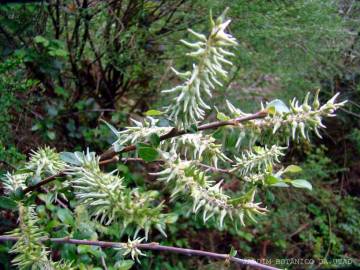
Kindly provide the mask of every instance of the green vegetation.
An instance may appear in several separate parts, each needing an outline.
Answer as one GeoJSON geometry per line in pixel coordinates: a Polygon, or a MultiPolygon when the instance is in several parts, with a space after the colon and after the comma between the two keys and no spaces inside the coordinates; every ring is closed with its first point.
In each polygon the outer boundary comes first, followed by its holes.
{"type": "Polygon", "coordinates": [[[52,0],[36,3],[0,4],[0,172],[5,180],[0,182],[0,236],[11,230],[14,237],[22,237],[15,246],[10,242],[0,242],[0,269],[15,269],[11,262],[14,258],[26,270],[34,258],[43,258],[37,263],[56,269],[78,269],[239,269],[227,260],[217,261],[202,257],[188,257],[173,253],[143,251],[147,257],[131,246],[140,242],[139,237],[168,246],[198,249],[233,255],[243,258],[253,258],[280,268],[298,269],[360,267],[360,215],[360,124],[360,57],[360,5],[355,1],[298,0],[294,1],[196,0],[90,1],[52,0]],[[211,100],[203,91],[191,104],[196,85],[181,84],[192,76],[200,82],[206,81],[205,73],[212,70],[204,64],[206,57],[213,59],[207,43],[215,44],[217,31],[210,33],[209,10],[215,15],[221,14],[226,7],[230,8],[226,16],[232,20],[227,30],[226,53],[219,50],[216,54],[232,62],[232,66],[225,63],[212,74],[222,85],[205,83],[204,90],[212,94],[211,100]],[[220,127],[212,132],[198,132],[199,124],[246,116],[261,109],[261,102],[269,114],[263,120],[242,123],[243,130],[235,126],[220,127]],[[322,139],[315,136],[319,125],[316,117],[295,123],[287,119],[318,109],[312,99],[321,88],[319,99],[321,106],[339,91],[341,100],[331,103],[321,116],[327,129],[319,131],[322,139]],[[126,243],[117,249],[65,243],[27,241],[49,236],[55,238],[69,237],[75,239],[102,240],[126,243]],[[67,180],[61,175],[48,185],[24,195],[24,188],[35,185],[45,178],[70,168],[67,180]],[[112,144],[117,152],[125,151],[107,165],[100,165],[98,157],[112,144]],[[187,129],[189,134],[167,140],[161,138],[175,127],[187,129]],[[333,106],[345,99],[349,102],[336,112],[337,118],[326,118],[333,106]],[[185,30],[189,28],[210,37],[208,41],[185,30]],[[137,146],[133,154],[123,150],[132,143],[137,146]],[[229,204],[229,208],[215,210],[217,202],[229,204]],[[311,95],[308,109],[302,102],[309,91],[311,95]],[[299,105],[283,102],[295,97],[299,100],[299,105]],[[270,147],[276,143],[285,146],[288,140],[287,149],[270,147]],[[190,71],[188,75],[171,72],[171,66],[180,72],[190,71]],[[215,197],[209,205],[202,201],[215,197]],[[173,99],[184,92],[184,99],[173,99]],[[42,148],[37,155],[30,151],[42,148]],[[253,202],[263,202],[254,208],[253,202]]]}

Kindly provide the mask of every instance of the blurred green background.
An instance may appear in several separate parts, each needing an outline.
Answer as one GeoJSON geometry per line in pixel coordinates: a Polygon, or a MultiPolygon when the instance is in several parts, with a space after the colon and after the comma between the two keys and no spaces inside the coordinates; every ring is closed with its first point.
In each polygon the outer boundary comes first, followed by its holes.
{"type": "MultiPolygon", "coordinates": [[[[280,98],[286,101],[293,97],[303,98],[306,92],[321,88],[321,99],[325,100],[337,92],[341,92],[341,99],[349,99],[347,106],[339,112],[337,119],[327,119],[323,141],[313,137],[311,143],[292,144],[284,163],[298,163],[304,168],[303,177],[311,181],[314,187],[313,191],[272,189],[267,190],[263,199],[271,211],[256,224],[251,224],[237,232],[229,229],[222,231],[215,230],[211,224],[203,225],[200,218],[185,216],[180,204],[175,211],[181,216],[177,223],[171,226],[166,241],[157,234],[151,239],[165,244],[228,253],[230,245],[238,250],[238,255],[245,258],[272,259],[298,258],[315,260],[315,265],[283,263],[276,266],[294,269],[343,268],[360,266],[360,128],[360,2],[353,0],[221,0],[128,0],[118,1],[76,0],[51,0],[34,3],[0,4],[0,170],[2,174],[19,166],[31,149],[44,145],[54,146],[58,151],[83,149],[87,147],[100,153],[107,148],[113,139],[107,127],[99,120],[104,119],[119,128],[127,125],[130,117],[143,114],[146,110],[159,108],[166,103],[160,91],[178,82],[169,69],[172,65],[181,71],[191,66],[191,60],[183,56],[186,51],[178,39],[188,38],[187,27],[205,33],[209,30],[209,11],[218,16],[226,7],[230,7],[229,16],[232,20],[230,31],[239,41],[230,78],[223,88],[216,89],[212,104],[224,111],[224,100],[228,99],[248,113],[259,108],[260,102],[280,98]]],[[[227,265],[193,257],[154,253],[143,259],[141,265],[134,265],[129,261],[116,269],[227,269],[227,265]]],[[[53,256],[74,260],[86,269],[101,269],[98,250],[82,249],[65,245],[58,247],[53,256]]],[[[141,169],[122,165],[121,169],[128,181],[140,185],[148,180],[141,169]]],[[[15,226],[16,218],[13,213],[0,210],[0,234],[8,231],[15,226]]],[[[10,269],[9,245],[2,244],[0,248],[0,269],[10,269]]],[[[237,183],[229,183],[229,189],[237,189],[237,183]]],[[[212,112],[208,120],[215,119],[216,112],[212,112]]]]}

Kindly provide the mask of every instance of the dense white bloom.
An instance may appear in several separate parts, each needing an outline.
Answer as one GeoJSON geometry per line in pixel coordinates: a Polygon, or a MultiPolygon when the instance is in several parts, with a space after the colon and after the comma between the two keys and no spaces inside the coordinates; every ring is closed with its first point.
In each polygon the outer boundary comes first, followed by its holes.
{"type": "Polygon", "coordinates": [[[26,179],[32,176],[32,173],[11,174],[8,171],[2,179],[3,184],[4,186],[5,194],[9,194],[15,192],[18,188],[25,189],[26,187],[26,179]]]}
{"type": "Polygon", "coordinates": [[[246,175],[250,171],[255,169],[259,172],[266,170],[270,166],[275,162],[280,163],[279,157],[284,156],[283,152],[287,147],[281,147],[274,145],[270,148],[266,147],[256,147],[258,146],[253,147],[254,151],[248,150],[243,152],[241,158],[235,157],[236,164],[233,165],[232,172],[240,172],[241,175],[246,175]]]}
{"type": "Polygon", "coordinates": [[[172,127],[161,127],[157,126],[159,120],[151,117],[146,117],[143,122],[132,119],[131,120],[134,126],[127,127],[121,131],[116,130],[115,128],[108,124],[107,124],[111,129],[116,136],[117,136],[117,140],[112,144],[116,152],[120,151],[122,148],[128,144],[132,144],[140,142],[145,142],[149,139],[152,134],[156,134],[159,137],[168,133],[172,130],[172,127]]]}
{"type": "Polygon", "coordinates": [[[172,188],[172,193],[171,195],[173,198],[180,193],[188,195],[192,198],[193,202],[192,210],[195,214],[202,210],[204,223],[212,217],[217,217],[221,229],[223,225],[225,217],[229,217],[231,220],[235,216],[239,218],[240,223],[244,226],[244,216],[252,213],[259,214],[264,214],[267,210],[264,208],[260,207],[260,203],[254,203],[254,197],[255,191],[251,196],[245,195],[236,199],[232,199],[224,193],[221,187],[222,181],[215,184],[205,174],[205,173],[197,169],[193,161],[183,161],[178,158],[173,162],[165,162],[165,169],[157,173],[153,173],[153,175],[159,176],[158,180],[169,184],[172,188]]]}
{"type": "Polygon", "coordinates": [[[68,270],[74,270],[75,268],[68,262],[63,261],[57,262],[53,262],[49,257],[50,252],[40,241],[48,237],[47,233],[37,225],[39,219],[38,218],[35,211],[35,206],[25,206],[19,202],[19,227],[10,232],[9,235],[14,237],[18,237],[19,239],[13,246],[9,252],[17,254],[11,262],[20,269],[68,270]]]}
{"type": "MultiPolygon", "coordinates": [[[[307,94],[302,105],[295,97],[290,103],[288,108],[281,100],[275,100],[269,103],[265,107],[262,103],[262,109],[265,110],[265,109],[269,110],[268,116],[263,119],[258,119],[250,121],[247,125],[251,128],[252,125],[255,128],[268,128],[272,129],[272,133],[274,134],[280,130],[284,132],[288,142],[291,137],[294,140],[301,137],[308,140],[309,138],[309,132],[314,131],[317,136],[321,138],[319,128],[326,128],[322,122],[324,117],[334,117],[336,110],[345,105],[347,101],[335,102],[340,93],[336,94],[324,104],[321,107],[318,97],[319,91],[317,91],[314,98],[312,105],[309,104],[309,99],[310,93],[307,94]]],[[[236,117],[247,115],[233,105],[229,102],[227,102],[228,108],[231,114],[236,117]]]]}
{"type": "Polygon", "coordinates": [[[60,172],[65,168],[66,164],[66,163],[62,161],[59,154],[53,149],[49,147],[43,147],[45,148],[40,148],[36,151],[32,151],[30,158],[26,166],[27,169],[35,171],[36,175],[40,177],[41,173],[46,173],[52,175],[52,174],[56,174],[60,172]]]}
{"type": "Polygon", "coordinates": [[[230,159],[223,153],[221,144],[217,144],[215,139],[210,135],[199,132],[198,133],[188,134],[173,138],[170,141],[171,149],[176,152],[181,153],[186,157],[193,160],[209,160],[216,168],[218,165],[219,160],[226,162],[232,162],[232,160],[230,159]]]}
{"type": "Polygon", "coordinates": [[[193,64],[192,71],[188,71],[182,73],[172,69],[176,75],[185,80],[182,84],[174,87],[168,90],[163,90],[162,93],[173,93],[177,95],[174,99],[173,103],[167,107],[166,111],[178,126],[184,128],[188,128],[192,125],[203,119],[205,114],[205,110],[211,108],[204,100],[204,95],[211,97],[213,89],[217,86],[222,86],[221,78],[227,78],[228,72],[223,65],[232,65],[231,61],[226,59],[227,56],[233,56],[234,54],[226,50],[225,47],[231,47],[237,45],[236,39],[224,31],[229,24],[230,20],[224,21],[222,15],[213,25],[210,35],[207,37],[194,31],[189,29],[189,32],[198,40],[192,43],[187,41],[181,40],[182,43],[195,51],[186,54],[195,59],[196,63],[193,64]]]}

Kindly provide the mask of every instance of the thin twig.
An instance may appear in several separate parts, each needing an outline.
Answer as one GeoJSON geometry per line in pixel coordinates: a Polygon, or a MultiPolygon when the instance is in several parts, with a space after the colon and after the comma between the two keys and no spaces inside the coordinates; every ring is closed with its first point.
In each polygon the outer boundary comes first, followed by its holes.
{"type": "Polygon", "coordinates": [[[207,171],[216,172],[227,174],[230,175],[234,175],[231,171],[226,169],[218,168],[211,166],[201,163],[197,163],[199,166],[204,168],[206,172],[207,171]]]}
{"type": "MultiPolygon", "coordinates": [[[[274,267],[258,263],[254,260],[246,259],[242,259],[232,256],[228,254],[223,254],[211,252],[200,250],[182,248],[170,246],[164,246],[154,242],[150,243],[144,243],[136,244],[133,246],[141,250],[148,250],[170,252],[181,254],[189,256],[201,256],[215,259],[226,260],[236,263],[240,265],[244,265],[253,267],[257,269],[272,270],[280,270],[274,267]]],[[[40,241],[50,241],[54,243],[67,244],[89,245],[94,246],[98,246],[104,248],[113,248],[126,247],[128,243],[111,242],[105,241],[83,240],[67,238],[47,238],[40,241]]],[[[0,236],[0,242],[11,241],[18,241],[21,237],[5,236],[0,236]]]]}
{"type": "Polygon", "coordinates": [[[66,175],[66,171],[63,171],[59,173],[48,177],[43,180],[39,182],[34,185],[28,187],[24,189],[24,194],[28,193],[37,189],[46,184],[55,180],[56,178],[61,177],[66,175]]]}

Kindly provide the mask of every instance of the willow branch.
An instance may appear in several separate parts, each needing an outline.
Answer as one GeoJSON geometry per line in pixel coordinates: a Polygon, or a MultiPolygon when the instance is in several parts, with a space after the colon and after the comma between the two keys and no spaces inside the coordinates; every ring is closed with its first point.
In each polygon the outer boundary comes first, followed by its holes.
{"type": "MultiPolygon", "coordinates": [[[[268,113],[266,110],[262,110],[253,114],[224,121],[218,121],[198,126],[196,130],[200,131],[219,128],[219,127],[231,125],[234,126],[238,125],[240,123],[252,120],[266,117],[268,113]]],[[[110,148],[102,154],[100,156],[100,165],[103,165],[116,162],[120,159],[116,156],[119,154],[136,150],[136,145],[130,145],[125,147],[119,152],[115,152],[113,147],[110,148]]],[[[44,185],[50,182],[55,180],[56,178],[61,177],[66,175],[66,171],[63,171],[55,175],[50,176],[32,186],[27,187],[24,191],[25,194],[35,190],[44,185]]],[[[160,137],[160,141],[166,140],[171,138],[180,136],[191,132],[188,130],[178,130],[174,127],[170,132],[160,137]]]]}
{"type": "MultiPolygon", "coordinates": [[[[238,125],[240,123],[252,120],[266,117],[268,113],[266,110],[262,110],[253,114],[224,121],[218,121],[198,126],[196,131],[201,131],[206,130],[219,128],[219,127],[231,125],[234,126],[238,125]]],[[[132,151],[136,149],[136,145],[131,145],[124,148],[119,152],[115,152],[113,146],[106,151],[100,156],[101,160],[105,160],[113,157],[118,154],[132,151]]],[[[170,132],[160,137],[160,141],[183,135],[192,132],[189,130],[178,130],[174,127],[170,132]]]]}
{"type": "MultiPolygon", "coordinates": [[[[258,263],[255,260],[243,259],[232,256],[228,254],[223,254],[211,252],[200,250],[191,249],[168,246],[164,246],[154,242],[151,243],[143,243],[135,244],[135,247],[141,250],[150,250],[157,251],[170,252],[190,256],[201,256],[210,258],[215,259],[223,260],[227,260],[241,265],[253,267],[257,269],[272,270],[280,270],[274,267],[258,263]]],[[[117,248],[126,247],[127,243],[112,242],[106,241],[83,240],[67,238],[48,238],[40,240],[43,242],[49,241],[54,243],[65,244],[88,245],[94,246],[98,246],[104,248],[117,248]]],[[[19,237],[7,236],[0,236],[0,242],[10,241],[14,242],[19,240],[19,237]]]]}
{"type": "MultiPolygon", "coordinates": [[[[56,178],[66,176],[67,170],[66,170],[54,175],[52,175],[39,182],[34,185],[28,187],[24,189],[24,192],[25,194],[35,190],[46,184],[55,180],[56,178]]],[[[104,165],[115,162],[119,161],[119,160],[118,156],[113,156],[112,158],[105,160],[100,161],[99,163],[100,165],[104,165]]]]}

